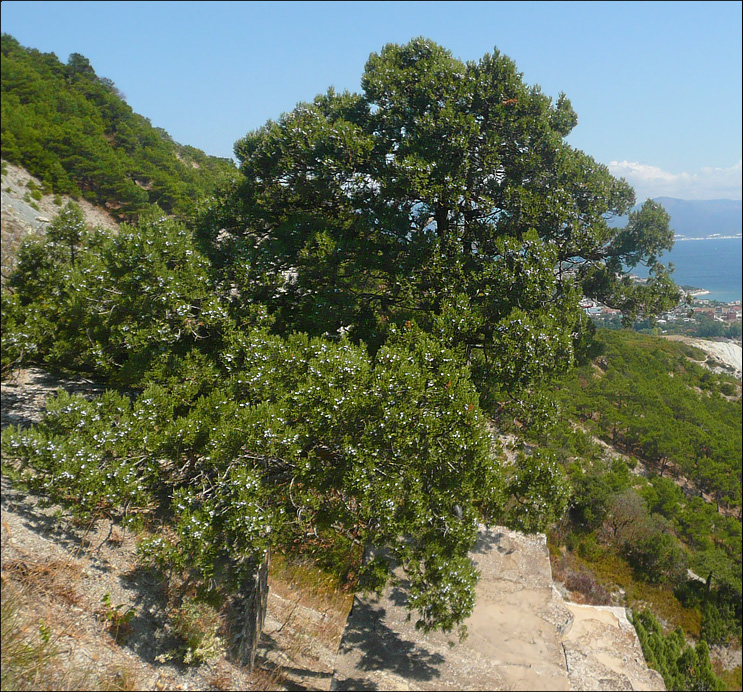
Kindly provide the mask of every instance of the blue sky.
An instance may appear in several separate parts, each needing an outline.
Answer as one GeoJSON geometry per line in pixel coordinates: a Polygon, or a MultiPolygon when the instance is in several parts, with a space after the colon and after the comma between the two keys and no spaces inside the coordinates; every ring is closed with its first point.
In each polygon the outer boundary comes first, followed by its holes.
{"type": "Polygon", "coordinates": [[[112,79],[133,108],[180,141],[219,156],[230,156],[236,139],[330,87],[358,91],[366,59],[388,42],[404,43],[419,35],[433,39],[462,60],[477,60],[495,47],[513,59],[529,84],[539,84],[550,97],[566,92],[579,116],[579,124],[567,140],[626,178],[637,190],[638,200],[664,195],[688,199],[741,198],[741,50],[741,2],[58,2],[2,2],[2,31],[13,35],[24,46],[55,53],[64,62],[73,51],[88,56],[98,75],[112,79]]]}

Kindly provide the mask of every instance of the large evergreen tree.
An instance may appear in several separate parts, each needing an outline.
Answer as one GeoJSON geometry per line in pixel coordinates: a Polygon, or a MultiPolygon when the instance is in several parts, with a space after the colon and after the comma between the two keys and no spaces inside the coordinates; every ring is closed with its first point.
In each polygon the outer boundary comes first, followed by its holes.
{"type": "MultiPolygon", "coordinates": [[[[329,92],[236,143],[242,173],[205,206],[198,223],[204,258],[185,227],[156,213],[114,237],[82,233],[72,210],[55,222],[52,237],[23,251],[9,304],[15,331],[5,338],[14,363],[28,355],[60,365],[73,364],[143,392],[133,402],[111,395],[93,405],[61,398],[36,431],[7,433],[4,450],[21,461],[33,486],[81,513],[163,504],[174,530],[148,544],[151,555],[165,563],[192,567],[207,581],[216,571],[240,577],[256,567],[270,547],[309,534],[384,549],[362,569],[371,587],[388,580],[393,557],[401,562],[410,580],[409,606],[419,612],[421,626],[452,629],[471,613],[476,573],[468,557],[479,521],[496,519],[530,531],[541,530],[566,508],[568,490],[561,468],[549,454],[518,455],[512,465],[500,465],[480,407],[482,396],[516,401],[525,419],[540,408],[535,385],[572,363],[585,329],[578,304],[581,293],[595,294],[627,311],[651,313],[677,297],[657,257],[673,240],[663,210],[648,202],[621,231],[606,223],[635,202],[630,186],[563,141],[577,119],[564,95],[555,102],[524,84],[512,61],[497,53],[466,65],[429,41],[418,39],[404,46],[389,45],[368,61],[361,95],[329,92]],[[655,279],[638,287],[616,273],[640,261],[653,266],[655,279]]],[[[96,86],[80,55],[62,73],[95,96],[96,86]]],[[[123,122],[114,125],[118,152],[131,142],[123,122]]],[[[77,160],[81,172],[97,158],[77,160]]]]}
{"type": "Polygon", "coordinates": [[[221,205],[206,215],[202,228],[216,258],[220,256],[245,294],[266,303],[278,319],[278,327],[324,334],[349,329],[353,338],[375,346],[383,341],[389,324],[414,321],[453,347],[465,348],[491,384],[496,380],[511,395],[521,395],[544,374],[571,365],[575,340],[582,330],[578,301],[582,293],[622,309],[628,319],[672,305],[680,296],[657,256],[673,244],[667,214],[651,200],[631,215],[626,229],[615,229],[607,221],[630,210],[635,195],[626,181],[613,179],[607,168],[563,141],[578,119],[564,94],[554,103],[536,87],[527,87],[512,61],[496,51],[477,62],[462,63],[432,41],[416,39],[403,46],[391,44],[368,59],[359,94],[329,92],[244,137],[235,146],[242,177],[221,205]],[[639,263],[650,265],[652,278],[646,285],[633,284],[623,270],[639,263]]]}

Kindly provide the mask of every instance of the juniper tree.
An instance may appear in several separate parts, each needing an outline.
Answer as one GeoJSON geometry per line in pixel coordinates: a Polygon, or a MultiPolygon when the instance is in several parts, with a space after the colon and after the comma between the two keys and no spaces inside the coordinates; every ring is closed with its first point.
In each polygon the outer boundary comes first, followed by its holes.
{"type": "Polygon", "coordinates": [[[496,50],[478,61],[462,62],[434,42],[420,38],[405,45],[389,44],[369,58],[361,81],[362,93],[325,93],[247,135],[235,145],[241,176],[205,217],[200,231],[212,254],[244,292],[267,304],[280,329],[334,334],[340,329],[373,348],[383,343],[388,326],[413,321],[469,357],[484,383],[526,402],[533,382],[572,363],[574,348],[589,327],[577,305],[583,293],[623,310],[628,320],[667,307],[680,297],[658,256],[673,243],[666,212],[651,200],[630,215],[626,228],[613,228],[611,219],[628,213],[636,199],[627,182],[613,178],[606,167],[564,141],[578,120],[564,93],[555,101],[524,82],[513,61],[496,50]],[[625,270],[638,264],[650,266],[652,276],[645,286],[631,282],[625,270]]]}
{"type": "MultiPolygon", "coordinates": [[[[500,520],[530,531],[541,530],[565,509],[568,491],[561,468],[547,454],[519,455],[512,466],[501,466],[486,427],[480,398],[512,397],[526,417],[542,408],[536,390],[541,380],[570,365],[585,328],[578,303],[586,291],[632,311],[654,311],[676,295],[656,255],[672,241],[663,212],[649,203],[618,231],[606,222],[633,206],[630,186],[563,141],[577,120],[565,96],[554,103],[537,88],[527,88],[511,60],[496,52],[466,65],[429,41],[418,39],[404,46],[389,45],[368,60],[361,94],[327,92],[235,144],[242,172],[200,216],[199,234],[213,265],[196,249],[188,232],[170,219],[152,216],[76,257],[55,312],[64,328],[44,348],[59,361],[76,346],[82,363],[109,379],[138,388],[141,395],[86,404],[60,399],[38,430],[4,435],[5,451],[21,460],[35,486],[81,513],[165,504],[173,531],[148,543],[144,551],[157,562],[193,568],[206,582],[218,571],[237,581],[257,566],[271,547],[286,544],[291,536],[315,534],[388,549],[362,568],[369,587],[381,588],[390,577],[393,558],[400,561],[411,582],[409,604],[423,627],[456,628],[472,611],[476,573],[468,557],[480,521],[500,520]],[[643,288],[615,276],[623,264],[650,263],[656,276],[643,288]]],[[[44,247],[29,252],[43,267],[44,247]]],[[[38,305],[39,291],[25,305],[38,305]]]]}

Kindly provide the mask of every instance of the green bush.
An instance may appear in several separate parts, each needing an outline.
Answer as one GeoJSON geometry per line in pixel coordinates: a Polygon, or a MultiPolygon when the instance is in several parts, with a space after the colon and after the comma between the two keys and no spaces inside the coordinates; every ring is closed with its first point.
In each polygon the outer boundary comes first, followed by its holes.
{"type": "Polygon", "coordinates": [[[183,662],[187,664],[197,664],[210,661],[224,654],[225,648],[223,638],[219,635],[222,627],[219,614],[212,605],[193,598],[185,598],[179,607],[171,611],[169,619],[174,632],[184,641],[183,662]]]}
{"type": "Polygon", "coordinates": [[[697,646],[687,645],[682,631],[678,628],[668,635],[664,634],[658,620],[648,611],[643,611],[634,615],[632,619],[648,665],[660,672],[668,690],[725,690],[723,683],[714,673],[709,658],[709,648],[705,641],[701,641],[697,646]]]}

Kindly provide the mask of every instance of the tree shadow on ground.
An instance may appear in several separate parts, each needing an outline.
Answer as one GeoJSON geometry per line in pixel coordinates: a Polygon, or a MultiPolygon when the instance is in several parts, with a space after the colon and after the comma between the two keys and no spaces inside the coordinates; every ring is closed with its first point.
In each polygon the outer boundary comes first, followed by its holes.
{"type": "MultiPolygon", "coordinates": [[[[365,601],[357,600],[348,621],[341,643],[339,654],[352,651],[361,652],[361,657],[357,664],[358,669],[366,671],[382,671],[411,680],[428,681],[440,676],[439,666],[446,660],[441,654],[429,651],[420,641],[415,641],[414,635],[408,636],[395,631],[384,623],[386,612],[384,608],[365,601]]],[[[391,600],[395,603],[405,603],[407,598],[402,588],[397,588],[392,591],[391,600]]],[[[361,685],[366,685],[365,689],[374,689],[371,682],[347,679],[346,684],[355,685],[347,689],[362,689],[361,685]]]]}
{"type": "Polygon", "coordinates": [[[494,549],[503,555],[511,555],[516,549],[509,545],[506,540],[507,536],[505,533],[498,531],[494,532],[491,530],[484,531],[480,530],[477,540],[470,552],[478,554],[485,554],[490,552],[494,549]]]}
{"type": "Polygon", "coordinates": [[[262,633],[255,661],[255,667],[271,672],[279,671],[282,677],[282,688],[294,692],[319,689],[323,681],[329,681],[332,677],[332,673],[325,671],[314,671],[309,668],[298,665],[277,664],[268,656],[272,652],[283,652],[282,646],[269,634],[262,633]],[[306,685],[299,683],[297,679],[305,680],[306,685]]]}
{"type": "Polygon", "coordinates": [[[129,649],[144,661],[154,665],[162,664],[158,656],[167,656],[169,664],[177,669],[180,674],[188,671],[188,666],[179,661],[177,655],[171,657],[183,642],[166,628],[167,616],[166,611],[168,602],[164,578],[155,568],[136,567],[118,577],[121,583],[132,596],[135,614],[128,624],[126,635],[119,644],[129,649]]]}
{"type": "Polygon", "coordinates": [[[24,526],[31,531],[67,551],[73,557],[87,557],[90,561],[90,568],[100,572],[106,572],[111,568],[102,548],[108,544],[116,524],[107,518],[95,519],[88,522],[75,523],[69,511],[55,504],[46,505],[44,498],[14,486],[8,478],[2,477],[2,495],[0,502],[3,510],[12,512],[22,518],[24,526]],[[101,540],[96,529],[101,524],[104,531],[108,530],[108,535],[101,540]]]}

